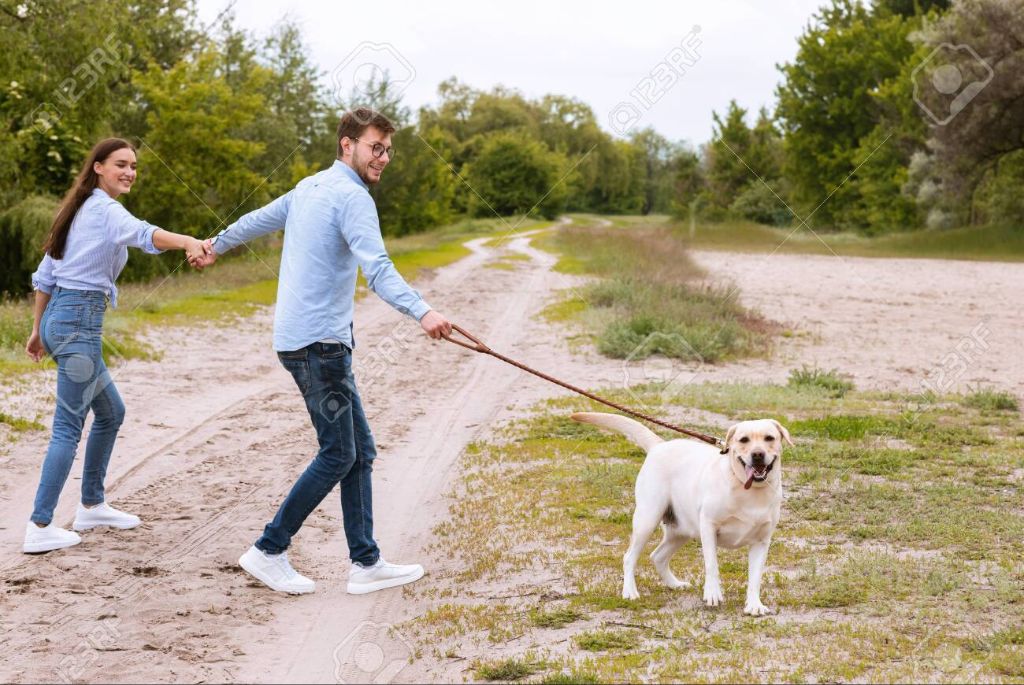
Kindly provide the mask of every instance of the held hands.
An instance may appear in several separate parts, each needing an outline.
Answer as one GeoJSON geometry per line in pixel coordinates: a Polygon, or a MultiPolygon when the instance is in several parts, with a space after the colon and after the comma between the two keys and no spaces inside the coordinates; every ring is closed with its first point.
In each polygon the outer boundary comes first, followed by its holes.
{"type": "Polygon", "coordinates": [[[46,353],[42,343],[39,331],[34,330],[28,340],[26,347],[26,352],[33,361],[38,362],[42,360],[46,353]]]}
{"type": "Polygon", "coordinates": [[[435,311],[431,310],[424,315],[420,320],[421,326],[429,337],[436,340],[441,338],[445,335],[450,335],[452,331],[452,325],[444,316],[435,311]]]}
{"type": "Polygon", "coordinates": [[[217,256],[212,246],[212,241],[208,239],[204,241],[200,241],[194,238],[189,238],[186,242],[185,248],[188,259],[190,265],[199,270],[211,265],[216,261],[217,256]]]}

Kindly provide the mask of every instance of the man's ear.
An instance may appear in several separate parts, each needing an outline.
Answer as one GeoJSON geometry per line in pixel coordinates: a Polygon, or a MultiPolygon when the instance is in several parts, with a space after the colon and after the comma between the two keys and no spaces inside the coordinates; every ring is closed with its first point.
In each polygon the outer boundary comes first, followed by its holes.
{"type": "Polygon", "coordinates": [[[787,429],[780,423],[776,420],[772,420],[772,421],[778,429],[783,440],[787,445],[793,446],[794,444],[787,429]]]}
{"type": "Polygon", "coordinates": [[[732,425],[728,430],[725,440],[725,444],[720,453],[723,454],[727,454],[731,450],[732,446],[732,441],[736,431],[736,425],[732,425]]]}

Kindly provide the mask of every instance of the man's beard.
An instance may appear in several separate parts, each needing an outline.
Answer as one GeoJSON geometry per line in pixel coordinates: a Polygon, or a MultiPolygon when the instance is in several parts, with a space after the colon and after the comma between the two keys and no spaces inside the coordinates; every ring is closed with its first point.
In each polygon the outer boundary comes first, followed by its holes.
{"type": "Polygon", "coordinates": [[[358,175],[364,183],[370,186],[377,184],[380,180],[380,176],[375,180],[369,179],[368,171],[370,162],[368,161],[364,164],[357,154],[353,154],[353,167],[358,175]]]}

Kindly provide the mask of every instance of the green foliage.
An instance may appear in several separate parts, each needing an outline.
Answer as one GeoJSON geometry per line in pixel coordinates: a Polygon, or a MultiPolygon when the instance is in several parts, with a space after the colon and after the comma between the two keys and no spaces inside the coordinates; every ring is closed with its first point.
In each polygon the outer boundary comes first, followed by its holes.
{"type": "Polygon", "coordinates": [[[30,196],[0,214],[0,243],[4,248],[0,255],[0,292],[19,294],[27,292],[31,289],[31,275],[37,268],[43,256],[42,247],[51,227],[57,209],[58,201],[54,198],[39,196],[30,196]]]}
{"type": "Polygon", "coordinates": [[[964,396],[962,402],[965,406],[975,408],[984,411],[1019,411],[1019,403],[1017,397],[1011,393],[990,388],[979,387],[964,396]]]}
{"type": "Polygon", "coordinates": [[[530,676],[540,670],[540,666],[534,663],[513,659],[509,659],[498,663],[480,665],[476,670],[476,676],[483,681],[516,681],[530,676]]]}
{"type": "MultiPolygon", "coordinates": [[[[799,39],[799,50],[794,61],[781,67],[785,80],[778,90],[778,114],[785,134],[785,174],[791,185],[795,209],[804,216],[814,213],[812,225],[831,227],[860,227],[864,221],[855,217],[860,195],[854,186],[846,187],[846,181],[868,157],[861,148],[862,142],[879,124],[880,110],[874,94],[889,80],[900,75],[914,47],[905,39],[915,22],[881,9],[873,12],[856,0],[832,0],[831,4],[823,8],[799,39]]],[[[876,172],[879,178],[895,178],[895,171],[876,172]]]]}
{"type": "Polygon", "coordinates": [[[488,216],[495,212],[500,215],[537,213],[548,218],[553,218],[564,209],[567,193],[564,177],[572,171],[565,156],[550,151],[539,141],[528,139],[517,133],[490,133],[479,142],[479,150],[464,172],[468,185],[475,191],[469,202],[469,209],[478,216],[488,216]]]}
{"type": "Polygon", "coordinates": [[[826,370],[815,367],[809,367],[805,365],[799,369],[791,370],[788,377],[788,385],[797,388],[805,387],[814,388],[820,388],[826,391],[830,397],[841,398],[854,388],[853,382],[841,375],[837,369],[826,370]]]}

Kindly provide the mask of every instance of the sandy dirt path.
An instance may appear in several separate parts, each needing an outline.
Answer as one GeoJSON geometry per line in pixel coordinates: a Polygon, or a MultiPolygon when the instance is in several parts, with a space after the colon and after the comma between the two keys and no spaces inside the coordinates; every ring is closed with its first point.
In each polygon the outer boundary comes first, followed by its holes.
{"type": "MultiPolygon", "coordinates": [[[[315,439],[300,396],[270,350],[270,311],[229,326],[167,333],[155,343],[168,352],[163,362],[130,362],[115,374],[129,411],[109,472],[109,500],[143,516],[146,524],[132,532],[88,532],[82,545],[64,552],[28,558],[18,552],[48,435],[29,434],[0,457],[6,477],[0,485],[0,680],[22,682],[43,680],[328,682],[372,679],[371,666],[392,670],[399,681],[440,674],[423,661],[407,667],[410,645],[380,628],[415,616],[424,608],[400,590],[353,598],[343,592],[348,568],[337,495],[333,493],[308,521],[289,554],[297,568],[319,583],[314,596],[279,597],[250,581],[235,565],[315,451],[315,439]]],[[[840,367],[864,387],[914,387],[984,321],[983,348],[955,381],[958,387],[981,380],[1018,393],[1024,391],[1024,366],[1019,358],[1024,266],[960,262],[848,260],[843,269],[830,257],[773,256],[768,279],[763,256],[704,252],[697,259],[712,273],[736,280],[742,301],[796,331],[796,337],[782,339],[774,359],[691,369],[695,380],[731,379],[780,380],[800,362],[840,367]]],[[[564,392],[491,358],[424,338],[418,327],[371,296],[357,305],[356,375],[380,451],[375,474],[376,534],[386,558],[397,561],[422,560],[429,569],[424,585],[449,564],[427,552],[433,527],[445,518],[449,490],[466,443],[491,436],[493,429],[537,400],[564,392]]],[[[520,236],[498,249],[473,240],[472,255],[416,283],[431,304],[508,355],[587,387],[618,385],[635,377],[623,363],[585,350],[569,351],[566,328],[542,323],[537,312],[580,279],[550,271],[555,260],[520,236]],[[487,266],[511,252],[527,256],[500,269],[487,266]]],[[[41,377],[0,397],[0,410],[48,406],[51,378],[41,377]]],[[[70,525],[81,466],[76,466],[56,520],[70,525]]]]}

